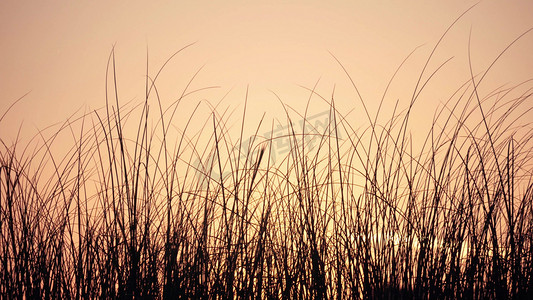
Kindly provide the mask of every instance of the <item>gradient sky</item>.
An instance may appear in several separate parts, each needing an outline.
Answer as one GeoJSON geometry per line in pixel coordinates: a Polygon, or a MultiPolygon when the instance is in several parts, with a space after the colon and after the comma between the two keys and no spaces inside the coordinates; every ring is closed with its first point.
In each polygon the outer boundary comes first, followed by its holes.
{"type": "MultiPolygon", "coordinates": [[[[23,134],[34,134],[35,130],[64,120],[78,110],[87,111],[103,107],[105,103],[105,71],[110,50],[115,45],[121,102],[141,101],[143,97],[147,50],[149,55],[150,75],[155,75],[157,69],[171,54],[189,43],[197,42],[173,60],[157,82],[164,105],[168,105],[180,95],[187,82],[200,67],[204,66],[191,88],[218,85],[222,88],[194,96],[183,106],[191,108],[203,98],[216,103],[228,91],[224,104],[238,109],[242,107],[246,85],[250,86],[249,106],[251,117],[267,112],[267,117],[276,117],[283,111],[271,91],[275,92],[288,104],[303,111],[308,94],[300,85],[311,88],[320,79],[318,91],[328,96],[336,84],[338,104],[347,111],[360,108],[346,76],[330,54],[335,55],[348,70],[371,109],[399,64],[415,48],[422,45],[401,71],[391,90],[390,99],[408,101],[424,62],[433,47],[447,27],[476,1],[270,1],[263,3],[256,1],[25,1],[2,0],[0,4],[0,116],[18,98],[29,92],[27,96],[15,106],[0,124],[0,137],[8,141],[13,139],[18,128],[23,124],[23,134]]],[[[454,58],[428,88],[423,107],[434,106],[445,99],[469,77],[467,54],[469,32],[472,36],[471,46],[474,73],[481,72],[515,38],[533,26],[533,1],[482,1],[455,26],[439,48],[430,67],[434,68],[450,57],[454,58]]],[[[533,32],[518,42],[501,60],[487,79],[488,89],[505,84],[516,84],[533,76],[533,32]]],[[[354,117],[354,122],[365,120],[354,117]]]]}

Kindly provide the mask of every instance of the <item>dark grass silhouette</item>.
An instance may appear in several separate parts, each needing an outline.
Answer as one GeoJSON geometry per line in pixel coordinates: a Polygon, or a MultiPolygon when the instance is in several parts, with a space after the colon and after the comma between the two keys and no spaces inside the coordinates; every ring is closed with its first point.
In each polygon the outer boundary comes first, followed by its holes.
{"type": "Polygon", "coordinates": [[[164,110],[154,85],[161,69],[153,79],[147,78],[145,103],[129,109],[119,104],[113,52],[108,67],[111,85],[105,113],[96,111],[68,122],[52,136],[42,132],[36,137],[42,140],[34,150],[2,141],[0,155],[0,294],[2,298],[78,299],[83,298],[199,298],[244,299],[453,298],[524,298],[533,296],[533,244],[532,127],[526,120],[531,104],[529,82],[482,96],[477,90],[485,75],[473,76],[436,113],[422,146],[417,148],[411,139],[409,121],[411,110],[427,82],[432,78],[424,66],[408,108],[396,108],[388,120],[381,124],[367,112],[367,130],[353,130],[347,117],[335,105],[334,96],[324,97],[311,88],[309,94],[326,102],[330,109],[330,125],[318,135],[319,146],[312,148],[305,143],[314,128],[303,113],[304,128],[296,128],[287,111],[287,132],[283,137],[259,136],[263,120],[251,125],[246,122],[246,104],[243,113],[240,136],[235,142],[229,134],[225,115],[214,111],[200,134],[188,137],[189,123],[172,140],[169,133],[181,100],[194,92],[185,91],[178,101],[164,110]],[[70,130],[75,142],[65,157],[54,157],[51,148],[57,135],[70,130]],[[273,142],[280,138],[289,140],[290,150],[286,156],[272,163],[273,142]],[[252,126],[258,129],[248,144],[243,142],[244,128],[252,126]],[[128,121],[138,125],[133,134],[125,129],[128,121]]]}

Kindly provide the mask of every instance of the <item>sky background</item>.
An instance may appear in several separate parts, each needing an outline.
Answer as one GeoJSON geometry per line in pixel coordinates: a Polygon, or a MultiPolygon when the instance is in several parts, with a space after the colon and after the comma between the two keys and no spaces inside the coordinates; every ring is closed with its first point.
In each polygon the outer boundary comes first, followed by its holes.
{"type": "MultiPolygon", "coordinates": [[[[25,98],[14,106],[0,124],[0,138],[11,142],[22,127],[22,137],[35,135],[36,130],[65,120],[73,114],[102,108],[105,104],[105,76],[107,60],[114,44],[116,57],[120,101],[138,103],[143,100],[147,55],[150,75],[154,76],[159,68],[174,52],[191,43],[195,43],[173,59],[159,78],[157,84],[163,105],[167,106],[177,99],[194,73],[203,68],[191,85],[191,89],[214,86],[219,88],[195,94],[182,103],[179,114],[186,116],[199,101],[217,102],[226,94],[222,106],[242,111],[247,86],[249,86],[248,117],[257,120],[264,112],[267,118],[283,118],[283,109],[273,92],[297,111],[303,112],[309,93],[304,87],[311,88],[319,81],[317,91],[329,98],[334,87],[338,109],[352,114],[355,127],[367,125],[355,92],[346,76],[332,54],[340,60],[352,77],[371,112],[375,112],[377,103],[396,68],[416,47],[420,46],[397,76],[387,98],[391,105],[397,100],[408,102],[425,61],[439,38],[453,21],[477,1],[160,1],[22,1],[2,0],[0,6],[0,116],[17,99],[29,92],[25,98]]],[[[432,117],[427,112],[447,99],[461,84],[469,79],[468,58],[468,40],[471,33],[471,54],[474,73],[482,72],[511,41],[533,26],[533,1],[488,1],[482,1],[456,24],[439,47],[430,66],[431,71],[447,59],[453,57],[452,61],[433,79],[424,94],[413,122],[432,117]]],[[[489,90],[505,84],[513,86],[533,76],[533,32],[513,46],[492,70],[484,86],[489,90]]],[[[316,99],[310,111],[319,112],[327,108],[316,99]]]]}

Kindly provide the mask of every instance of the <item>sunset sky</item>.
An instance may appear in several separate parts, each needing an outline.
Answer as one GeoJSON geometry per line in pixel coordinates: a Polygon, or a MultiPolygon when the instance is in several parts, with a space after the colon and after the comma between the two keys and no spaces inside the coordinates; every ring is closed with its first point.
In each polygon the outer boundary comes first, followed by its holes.
{"type": "MultiPolygon", "coordinates": [[[[143,100],[147,54],[149,65],[149,75],[155,76],[157,70],[174,52],[191,43],[195,43],[173,59],[159,78],[157,86],[164,105],[168,106],[177,99],[194,73],[203,66],[190,89],[213,86],[220,88],[195,95],[182,104],[185,112],[203,99],[216,104],[228,91],[223,106],[242,110],[246,88],[249,84],[249,116],[276,118],[283,110],[273,91],[287,104],[299,111],[304,110],[309,93],[301,86],[311,88],[320,80],[316,91],[329,98],[335,85],[337,103],[343,111],[355,110],[354,117],[361,113],[361,107],[347,77],[332,55],[339,59],[346,68],[372,112],[396,68],[416,47],[420,46],[397,76],[390,91],[389,102],[408,101],[425,61],[439,38],[453,21],[477,1],[270,1],[60,1],[23,1],[5,0],[0,3],[0,116],[17,99],[29,92],[23,100],[16,104],[0,124],[0,137],[11,142],[22,123],[22,134],[35,134],[35,130],[63,121],[72,114],[102,108],[105,104],[105,75],[108,56],[115,44],[119,93],[122,104],[132,100],[137,103],[143,100]]],[[[471,54],[474,73],[482,72],[509,43],[533,26],[533,1],[492,1],[482,1],[455,25],[437,50],[425,78],[446,59],[454,57],[432,81],[424,95],[422,108],[436,107],[469,78],[468,59],[468,40],[471,33],[471,54]]],[[[486,79],[487,91],[502,85],[515,85],[533,76],[533,32],[518,41],[501,59],[486,79]]],[[[355,117],[353,123],[364,122],[365,118],[355,117]]],[[[318,103],[313,109],[319,113],[323,108],[318,103]]]]}

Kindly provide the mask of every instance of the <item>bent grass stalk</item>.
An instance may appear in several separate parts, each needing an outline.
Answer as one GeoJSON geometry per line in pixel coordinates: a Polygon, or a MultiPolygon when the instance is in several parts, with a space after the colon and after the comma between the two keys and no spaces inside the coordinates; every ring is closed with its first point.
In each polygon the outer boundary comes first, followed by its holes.
{"type": "Polygon", "coordinates": [[[212,109],[209,119],[193,136],[188,134],[199,104],[184,127],[172,132],[176,112],[182,100],[199,91],[184,90],[178,101],[164,109],[155,84],[162,67],[153,79],[147,77],[145,102],[132,108],[120,105],[113,51],[108,64],[110,87],[105,112],[96,111],[68,121],[49,137],[44,130],[23,150],[16,140],[11,146],[2,141],[0,155],[0,296],[19,298],[268,298],[272,299],[377,298],[521,298],[533,295],[533,240],[532,127],[525,120],[531,108],[530,80],[507,90],[499,89],[482,97],[478,87],[486,73],[463,84],[435,113],[433,123],[420,147],[413,141],[408,125],[412,107],[426,85],[441,65],[423,81],[428,64],[424,66],[409,106],[403,112],[397,102],[389,119],[382,124],[367,112],[369,126],[358,131],[351,126],[350,117],[336,106],[334,90],[328,98],[317,92],[316,86],[309,90],[309,102],[315,98],[329,106],[329,124],[324,128],[315,128],[306,111],[301,115],[302,129],[293,121],[291,108],[281,101],[286,113],[285,134],[273,137],[274,122],[269,136],[260,136],[264,119],[252,125],[246,120],[247,92],[238,141],[232,140],[227,119],[231,112],[212,109]],[[69,132],[75,143],[63,158],[54,156],[52,146],[58,136],[69,132]],[[272,161],[274,143],[282,138],[288,142],[289,153],[272,161]],[[251,138],[243,144],[245,128],[256,128],[251,138]],[[309,137],[317,138],[317,148],[306,143],[309,137]],[[158,112],[153,123],[153,106],[158,112]],[[130,121],[137,127],[131,132],[130,121]]]}

